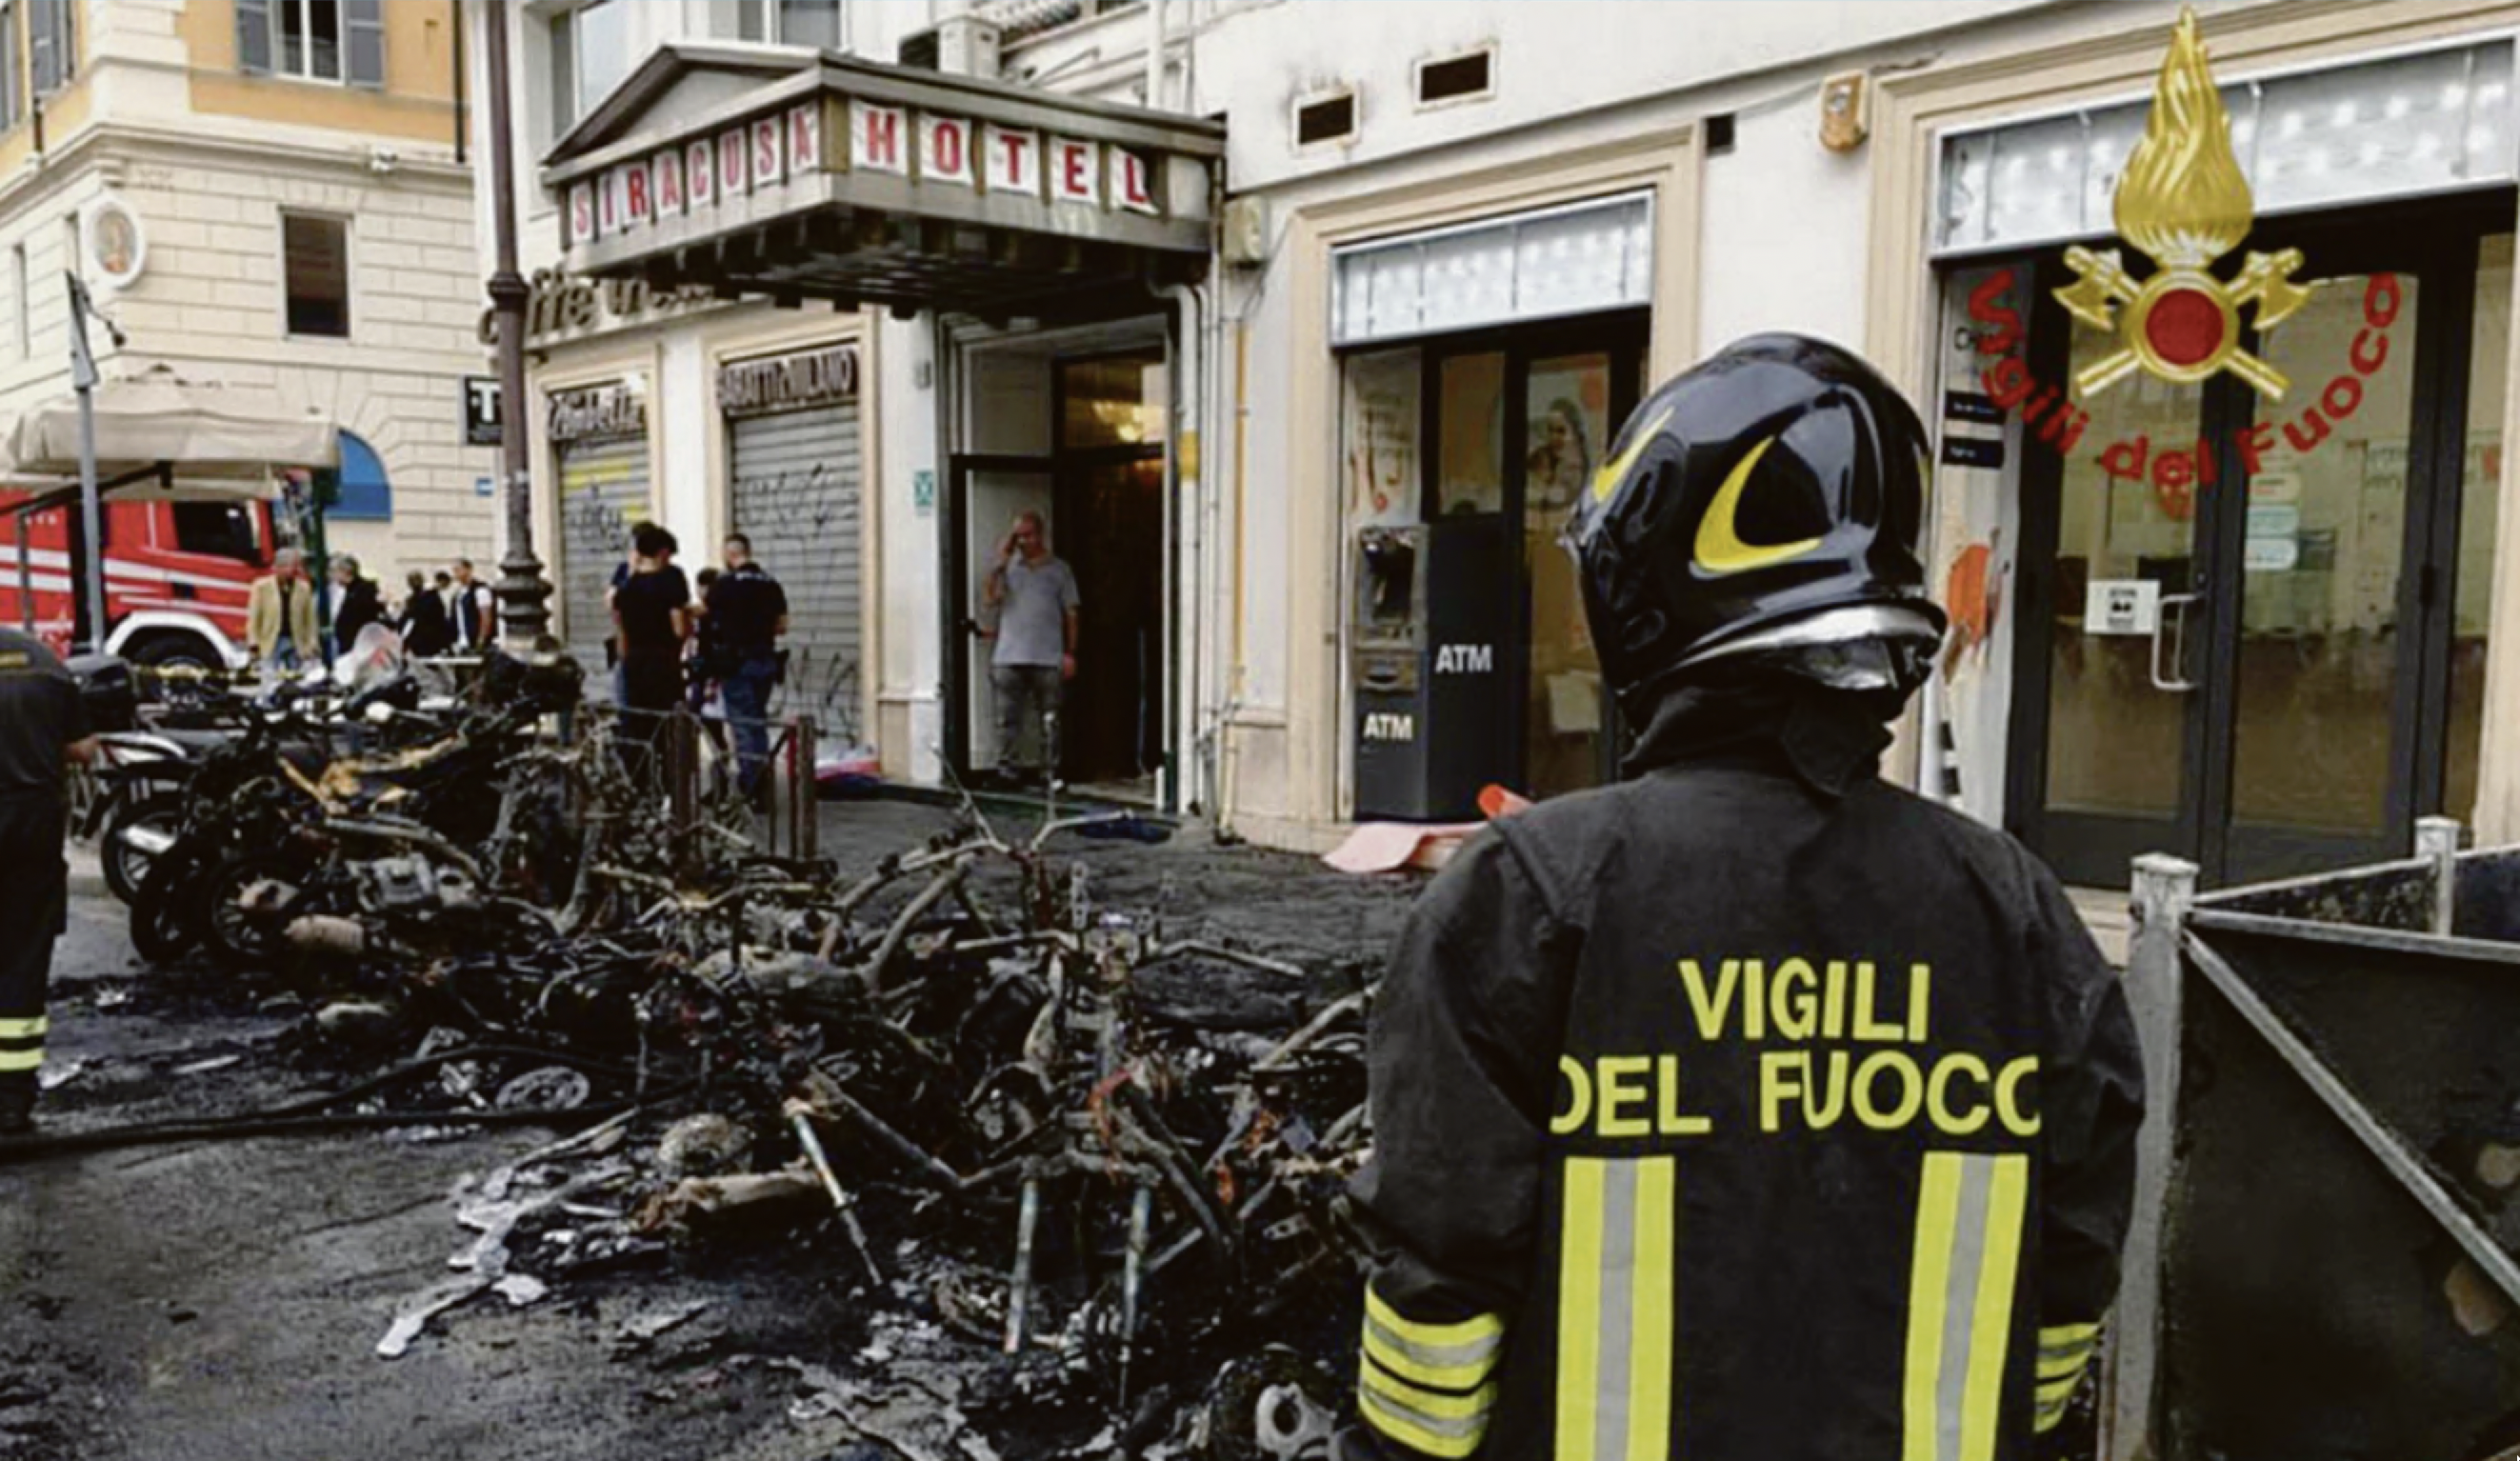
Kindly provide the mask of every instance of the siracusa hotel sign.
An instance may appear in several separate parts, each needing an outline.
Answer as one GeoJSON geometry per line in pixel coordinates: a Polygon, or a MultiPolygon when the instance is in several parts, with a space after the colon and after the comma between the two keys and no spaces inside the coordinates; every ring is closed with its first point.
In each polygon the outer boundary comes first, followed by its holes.
{"type": "Polygon", "coordinates": [[[1138,150],[1106,142],[853,97],[824,94],[698,135],[686,137],[569,184],[562,218],[565,248],[623,238],[680,219],[705,220],[732,211],[752,197],[819,173],[848,172],[895,177],[927,186],[1160,219],[1166,212],[1154,164],[1138,150]]]}

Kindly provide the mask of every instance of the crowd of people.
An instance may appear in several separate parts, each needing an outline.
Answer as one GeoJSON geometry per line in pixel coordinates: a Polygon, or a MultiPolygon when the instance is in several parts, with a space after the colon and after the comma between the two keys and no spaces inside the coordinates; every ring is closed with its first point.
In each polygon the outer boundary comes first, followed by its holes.
{"type": "Polygon", "coordinates": [[[369,627],[381,625],[397,637],[402,654],[426,658],[480,653],[497,635],[497,605],[490,586],[476,577],[472,563],[463,558],[431,576],[416,569],[407,575],[405,594],[389,603],[353,554],[331,555],[325,583],[319,588],[311,581],[301,550],[292,547],[276,551],[270,573],[252,583],[248,601],[248,637],[259,667],[289,671],[348,653],[369,627]]]}
{"type": "MultiPolygon", "coordinates": [[[[611,627],[604,646],[615,704],[633,712],[662,712],[684,703],[726,719],[733,732],[745,792],[757,796],[768,756],[767,713],[772,692],[784,677],[788,607],[781,584],[753,559],[749,538],[738,532],[723,542],[722,567],[702,568],[696,587],[675,561],[680,545],[660,525],[638,525],[606,593],[611,627]]],[[[322,589],[313,586],[301,550],[284,547],[275,554],[271,572],[251,585],[248,631],[258,667],[288,671],[347,657],[373,626],[391,633],[395,655],[409,659],[468,658],[487,650],[499,633],[497,597],[465,558],[431,574],[413,569],[400,598],[390,603],[352,554],[333,554],[322,589]]]]}

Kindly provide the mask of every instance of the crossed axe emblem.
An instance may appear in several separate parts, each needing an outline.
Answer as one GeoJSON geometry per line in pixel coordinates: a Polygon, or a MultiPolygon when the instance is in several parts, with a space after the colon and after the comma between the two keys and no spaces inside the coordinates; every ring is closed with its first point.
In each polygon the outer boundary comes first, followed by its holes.
{"type": "Polygon", "coordinates": [[[2306,262],[2299,249],[2248,253],[2238,276],[2228,285],[2203,268],[2183,263],[2163,268],[2139,284],[2126,272],[2121,250],[2093,251],[2080,246],[2067,249],[2064,259],[2080,282],[2054,291],[2054,297],[2077,318],[2098,329],[2119,331],[2124,346],[2076,373],[2076,384],[2085,397],[2106,389],[2140,368],[2173,383],[2193,384],[2228,369],[2270,399],[2280,399],[2291,383],[2281,371],[2241,346],[2238,310],[2254,303],[2256,328],[2262,331],[2296,313],[2312,297],[2313,288],[2291,278],[2306,262]],[[2117,306],[2127,309],[2122,326],[2117,306]]]}

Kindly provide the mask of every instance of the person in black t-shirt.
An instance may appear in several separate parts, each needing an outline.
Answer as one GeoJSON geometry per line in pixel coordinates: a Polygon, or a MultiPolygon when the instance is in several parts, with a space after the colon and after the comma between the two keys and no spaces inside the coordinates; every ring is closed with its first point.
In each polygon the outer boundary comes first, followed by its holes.
{"type": "Polygon", "coordinates": [[[726,571],[708,592],[707,616],[717,658],[715,671],[723,681],[726,713],[738,748],[742,784],[747,796],[756,795],[768,758],[767,706],[770,694],[782,675],[777,644],[788,628],[788,607],[783,587],[752,559],[749,538],[738,532],[726,538],[723,549],[726,571]]]}
{"type": "Polygon", "coordinates": [[[632,775],[644,781],[653,768],[653,751],[667,714],[675,708],[681,694],[683,650],[690,631],[691,588],[681,570],[671,562],[679,546],[671,533],[655,524],[642,524],[633,537],[640,565],[613,594],[615,631],[622,646],[621,673],[625,744],[632,775]]]}

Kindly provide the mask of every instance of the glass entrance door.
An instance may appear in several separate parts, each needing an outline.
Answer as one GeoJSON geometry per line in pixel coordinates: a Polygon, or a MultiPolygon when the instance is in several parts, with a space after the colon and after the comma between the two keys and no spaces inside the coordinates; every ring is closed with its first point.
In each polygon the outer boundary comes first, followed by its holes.
{"type": "MultiPolygon", "coordinates": [[[[2284,389],[2272,397],[2229,374],[2184,387],[2135,374],[2081,399],[2091,418],[2075,449],[2024,461],[2025,631],[2016,641],[2015,745],[2037,750],[2015,765],[2010,820],[2069,881],[2119,886],[2134,854],[2159,848],[2198,859],[2210,881],[2246,881],[2406,854],[2418,811],[2465,813],[2477,752],[2472,660],[2480,661],[2494,484],[2485,460],[2503,396],[2499,315],[2484,330],[2485,309],[2508,311],[2509,241],[2469,224],[2433,229],[2308,228],[2252,248],[2301,247],[2312,294],[2295,313],[2241,342],[2284,389]]],[[[2120,349],[2118,336],[2068,320],[2048,292],[2068,275],[2044,267],[2031,363],[2042,378],[2076,377],[2120,349]]]]}

